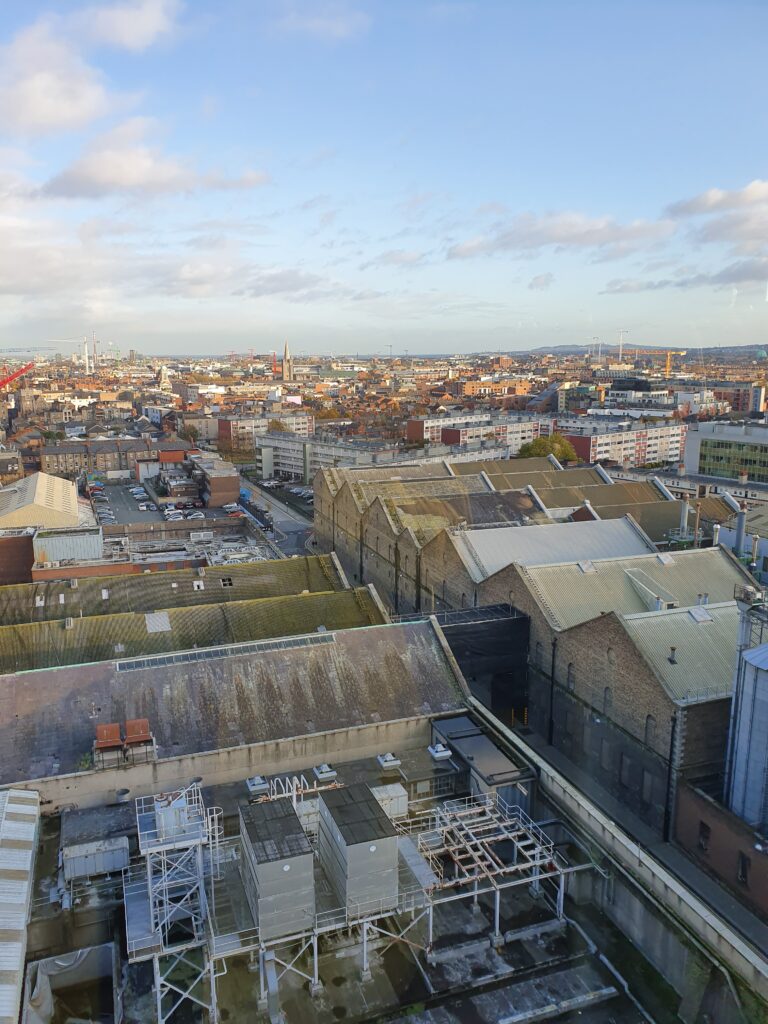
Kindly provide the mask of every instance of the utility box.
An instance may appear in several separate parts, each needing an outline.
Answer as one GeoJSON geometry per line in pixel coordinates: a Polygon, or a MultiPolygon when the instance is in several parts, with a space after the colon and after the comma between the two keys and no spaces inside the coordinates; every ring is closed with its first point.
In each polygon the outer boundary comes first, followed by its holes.
{"type": "Polygon", "coordinates": [[[386,813],[367,785],[357,784],[348,787],[325,791],[320,794],[318,847],[321,863],[340,902],[354,918],[394,909],[398,901],[398,851],[397,832],[386,813]]]}
{"type": "Polygon", "coordinates": [[[242,851],[241,873],[249,904],[258,926],[261,938],[267,940],[295,934],[311,929],[315,920],[314,858],[312,848],[289,798],[281,798],[276,800],[240,806],[240,820],[242,851]]]}
{"type": "Polygon", "coordinates": [[[93,877],[120,872],[129,865],[129,842],[126,836],[109,838],[89,843],[66,845],[62,851],[62,862],[64,878],[67,883],[76,879],[93,877]]]}

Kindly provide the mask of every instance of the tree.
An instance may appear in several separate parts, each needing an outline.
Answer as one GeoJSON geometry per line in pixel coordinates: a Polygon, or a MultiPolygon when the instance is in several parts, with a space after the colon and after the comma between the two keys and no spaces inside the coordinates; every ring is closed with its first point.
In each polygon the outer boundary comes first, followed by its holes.
{"type": "Polygon", "coordinates": [[[273,432],[287,432],[287,428],[284,422],[278,419],[270,419],[268,425],[268,429],[273,432]]]}
{"type": "Polygon", "coordinates": [[[178,436],[194,444],[196,444],[199,438],[199,430],[195,426],[190,424],[191,425],[185,425],[183,429],[178,432],[178,436]]]}
{"type": "Polygon", "coordinates": [[[517,456],[519,458],[545,457],[552,453],[559,462],[577,461],[577,454],[569,441],[557,432],[547,436],[543,436],[521,446],[517,456]]]}

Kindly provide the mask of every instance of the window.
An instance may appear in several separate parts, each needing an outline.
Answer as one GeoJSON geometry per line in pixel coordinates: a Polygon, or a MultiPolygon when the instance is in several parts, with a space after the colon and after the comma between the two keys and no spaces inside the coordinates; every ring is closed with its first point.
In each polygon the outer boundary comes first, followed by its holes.
{"type": "Polygon", "coordinates": [[[575,688],[575,676],[573,663],[569,661],[567,668],[567,672],[566,683],[568,691],[573,691],[575,688]]]}
{"type": "Polygon", "coordinates": [[[615,665],[615,653],[612,647],[608,647],[606,653],[608,664],[612,666],[615,665]]]}
{"type": "Polygon", "coordinates": [[[233,587],[233,581],[231,577],[221,577],[221,586],[224,588],[229,588],[233,587]]]}
{"type": "Polygon", "coordinates": [[[621,752],[620,759],[620,781],[622,786],[629,788],[631,784],[631,771],[632,763],[630,758],[625,754],[621,752]]]}
{"type": "Polygon", "coordinates": [[[706,853],[709,851],[711,834],[711,828],[705,821],[699,821],[698,841],[697,844],[700,850],[706,853]]]}
{"type": "Polygon", "coordinates": [[[612,692],[611,687],[607,686],[604,688],[603,701],[603,714],[609,715],[612,705],[612,692]]]}
{"type": "Polygon", "coordinates": [[[193,591],[204,591],[204,581],[199,579],[200,580],[193,580],[193,591]]]}
{"type": "Polygon", "coordinates": [[[541,669],[543,660],[543,651],[541,642],[536,642],[535,649],[535,655],[534,664],[536,668],[541,669]]]}
{"type": "Polygon", "coordinates": [[[601,739],[600,758],[601,767],[606,771],[610,771],[612,766],[611,759],[611,750],[609,742],[605,739],[601,739]]]}
{"type": "Polygon", "coordinates": [[[739,883],[747,887],[749,883],[749,871],[751,864],[751,859],[739,850],[737,865],[737,878],[739,883]]]}
{"type": "Polygon", "coordinates": [[[645,724],[644,741],[647,746],[653,746],[656,738],[656,720],[653,715],[649,714],[646,718],[645,724]]]}

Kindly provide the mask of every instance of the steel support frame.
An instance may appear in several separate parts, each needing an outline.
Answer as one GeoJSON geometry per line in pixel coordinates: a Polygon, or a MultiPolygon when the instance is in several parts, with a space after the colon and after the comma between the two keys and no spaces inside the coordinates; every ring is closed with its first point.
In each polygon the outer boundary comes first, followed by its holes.
{"type": "Polygon", "coordinates": [[[205,946],[194,947],[200,951],[202,959],[199,965],[187,956],[187,950],[153,957],[157,1019],[158,1024],[166,1024],[184,1002],[191,1002],[208,1012],[211,1024],[218,1022],[218,1013],[213,962],[208,956],[205,946]],[[182,967],[194,972],[191,981],[185,981],[183,986],[173,980],[174,975],[182,967]],[[195,989],[207,983],[209,996],[206,1000],[196,993],[195,989]],[[164,1002],[169,995],[177,997],[169,1008],[164,1007],[164,1002]]]}

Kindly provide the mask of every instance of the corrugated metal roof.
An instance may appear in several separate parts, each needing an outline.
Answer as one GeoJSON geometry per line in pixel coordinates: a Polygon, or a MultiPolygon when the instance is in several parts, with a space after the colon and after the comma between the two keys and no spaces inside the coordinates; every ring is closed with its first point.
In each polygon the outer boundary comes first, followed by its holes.
{"type": "MultiPolygon", "coordinates": [[[[659,503],[666,500],[660,491],[653,484],[644,482],[634,483],[619,482],[612,484],[601,483],[592,485],[558,486],[543,488],[536,487],[536,493],[547,509],[565,508],[580,505],[587,499],[594,505],[607,506],[625,504],[659,503]]],[[[566,479],[563,484],[569,483],[566,479]]]]}
{"type": "Polygon", "coordinates": [[[559,563],[566,559],[579,561],[646,554],[654,547],[628,518],[619,520],[578,522],[570,523],[453,531],[448,535],[474,582],[480,582],[511,564],[532,565],[559,563]]]}
{"type": "Polygon", "coordinates": [[[680,607],[696,606],[699,594],[709,593],[711,603],[733,600],[734,585],[754,582],[749,573],[720,547],[676,552],[670,555],[650,555],[594,561],[590,573],[585,573],[576,562],[522,567],[520,572],[548,619],[556,629],[566,629],[611,611],[627,615],[648,610],[627,571],[638,568],[663,590],[672,594],[680,607]]]}
{"type": "Polygon", "coordinates": [[[0,1020],[16,1021],[19,1015],[24,977],[24,967],[26,948],[26,930],[32,896],[33,878],[39,816],[39,795],[33,791],[9,790],[0,792],[0,877],[7,876],[0,884],[0,1020]]]}
{"type": "Polygon", "coordinates": [[[60,621],[0,627],[0,672],[17,672],[125,658],[302,634],[316,630],[321,626],[330,631],[383,623],[384,617],[367,588],[354,590],[303,594],[163,610],[151,613],[126,613],[74,618],[68,628],[60,621]]]}
{"type": "Polygon", "coordinates": [[[80,578],[75,588],[66,579],[0,587],[0,626],[85,616],[95,616],[126,612],[152,612],[159,609],[265,598],[309,592],[339,591],[345,588],[330,554],[266,561],[241,565],[206,567],[204,577],[195,569],[189,569],[121,576],[80,578]],[[228,579],[232,584],[221,584],[228,579]]]}
{"type": "Polygon", "coordinates": [[[648,661],[670,697],[677,702],[687,703],[727,696],[731,694],[738,628],[738,610],[734,601],[702,607],[703,616],[691,614],[699,609],[679,609],[630,615],[623,618],[624,627],[643,657],[648,661]],[[672,647],[675,648],[674,661],[670,660],[672,647]]]}
{"type": "Polygon", "coordinates": [[[461,463],[452,463],[451,468],[456,475],[461,476],[484,472],[491,476],[500,472],[505,473],[526,473],[552,471],[556,471],[555,466],[545,457],[535,457],[526,459],[504,459],[480,460],[461,463]]]}

